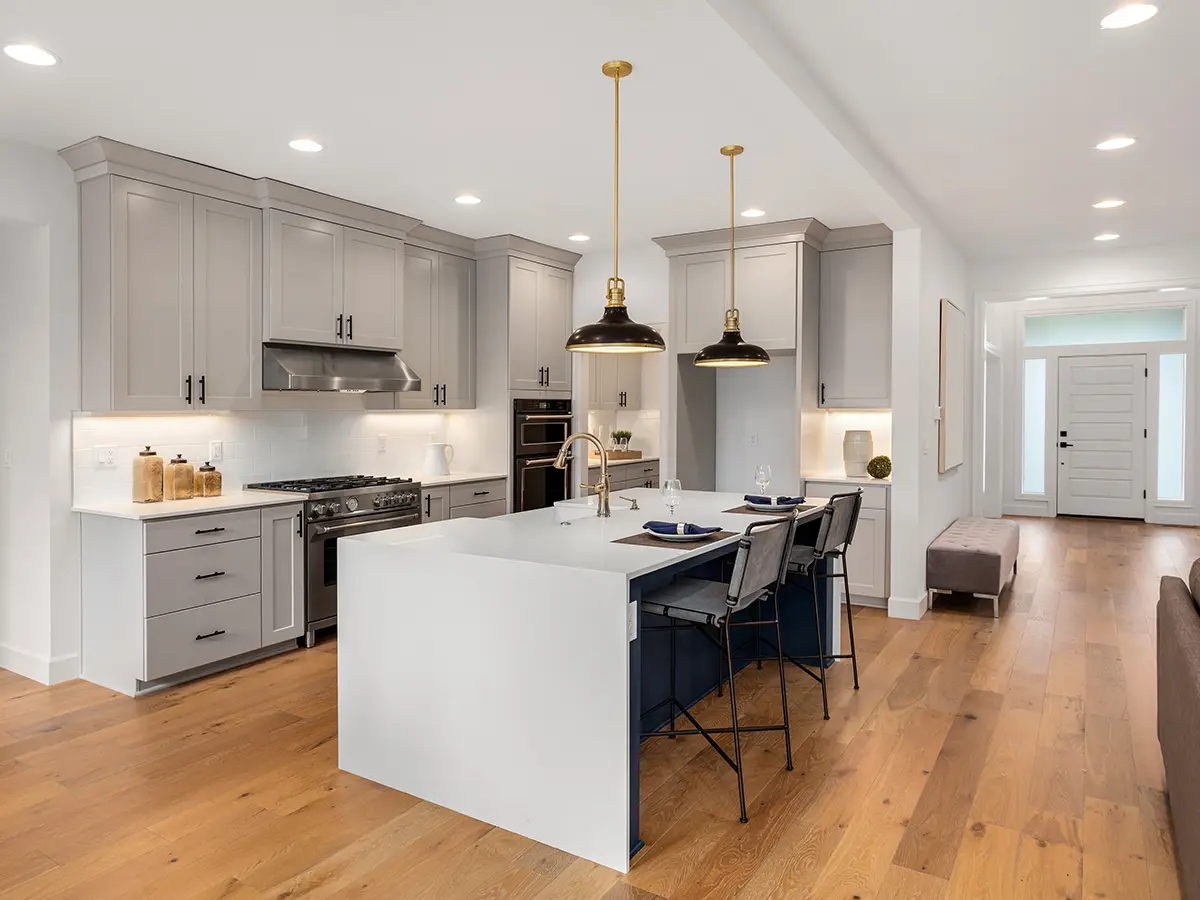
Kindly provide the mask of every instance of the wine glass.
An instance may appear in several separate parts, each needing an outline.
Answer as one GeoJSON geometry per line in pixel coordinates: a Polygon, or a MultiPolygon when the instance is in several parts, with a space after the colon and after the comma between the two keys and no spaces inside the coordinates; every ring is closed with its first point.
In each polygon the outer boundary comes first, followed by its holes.
{"type": "Polygon", "coordinates": [[[771,466],[766,464],[761,464],[756,467],[754,476],[760,495],[765,495],[771,480],[772,473],[771,466]]]}
{"type": "Polygon", "coordinates": [[[680,481],[677,479],[668,479],[663,481],[660,491],[664,503],[668,508],[671,519],[675,518],[675,509],[680,503],[682,490],[680,481]]]}

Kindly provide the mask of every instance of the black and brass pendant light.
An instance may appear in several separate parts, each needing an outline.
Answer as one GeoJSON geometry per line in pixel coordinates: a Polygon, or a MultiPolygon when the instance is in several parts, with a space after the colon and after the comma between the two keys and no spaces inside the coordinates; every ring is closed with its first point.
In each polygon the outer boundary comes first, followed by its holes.
{"type": "Polygon", "coordinates": [[[567,351],[597,353],[644,353],[665,351],[665,343],[661,335],[650,326],[634,322],[629,316],[624,300],[624,281],[618,275],[619,247],[619,80],[632,72],[632,65],[627,61],[615,60],[603,64],[602,72],[614,81],[614,271],[607,284],[607,303],[600,321],[582,326],[571,334],[566,343],[567,351]]]}
{"type": "Polygon", "coordinates": [[[750,367],[767,365],[770,361],[769,354],[761,347],[743,341],[740,329],[740,314],[735,302],[735,242],[734,158],[745,150],[737,144],[721,147],[720,153],[729,158],[730,210],[729,309],[725,312],[724,333],[719,341],[703,348],[695,357],[695,365],[703,367],[750,367]]]}

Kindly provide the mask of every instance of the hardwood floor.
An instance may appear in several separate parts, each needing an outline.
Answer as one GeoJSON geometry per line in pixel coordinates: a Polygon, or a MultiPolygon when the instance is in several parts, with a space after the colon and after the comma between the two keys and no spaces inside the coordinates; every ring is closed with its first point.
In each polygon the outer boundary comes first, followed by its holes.
{"type": "MultiPolygon", "coordinates": [[[[193,900],[284,898],[520,898],[598,900],[825,898],[884,900],[963,898],[1174,900],[1180,896],[1155,728],[1154,611],[1160,574],[1182,574],[1200,552],[1200,531],[1093,520],[1026,520],[1022,523],[1021,571],[994,622],[989,603],[944,601],[920,622],[903,622],[866,609],[855,615],[863,688],[854,693],[846,664],[831,673],[831,720],[823,722],[818,687],[797,671],[788,672],[795,768],[784,772],[781,734],[754,734],[743,744],[750,823],[738,824],[735,776],[699,738],[651,741],[642,755],[644,849],[627,877],[336,770],[336,645],[328,643],[135,702],[80,680],[48,689],[0,670],[0,900],[142,898],[193,900]]],[[[739,702],[747,721],[777,717],[777,674],[766,664],[738,675],[739,702]]],[[[728,716],[726,700],[712,697],[696,713],[713,724],[728,716]]]]}

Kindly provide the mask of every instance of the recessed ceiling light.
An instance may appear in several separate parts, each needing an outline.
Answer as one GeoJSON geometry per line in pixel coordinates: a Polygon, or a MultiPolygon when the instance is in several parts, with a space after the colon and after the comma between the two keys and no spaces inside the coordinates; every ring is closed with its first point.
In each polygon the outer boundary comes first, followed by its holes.
{"type": "Polygon", "coordinates": [[[1096,236],[1093,240],[1100,241],[1110,241],[1118,239],[1121,235],[1114,233],[1105,233],[1096,236]]]}
{"type": "Polygon", "coordinates": [[[1119,199],[1105,199],[1092,204],[1093,208],[1105,210],[1106,209],[1113,209],[1124,205],[1126,201],[1119,199]]]}
{"type": "Polygon", "coordinates": [[[1115,137],[1103,141],[1096,145],[1095,149],[1107,151],[1123,149],[1133,145],[1137,139],[1130,137],[1115,137]]]}
{"type": "Polygon", "coordinates": [[[323,150],[323,145],[313,140],[306,138],[299,138],[289,142],[289,147],[300,152],[311,153],[319,152],[323,150]]]}
{"type": "Polygon", "coordinates": [[[1160,292],[1177,292],[1189,290],[1187,287],[1167,287],[1160,289],[1160,292]]]}
{"type": "Polygon", "coordinates": [[[44,67],[56,65],[59,60],[55,54],[41,47],[30,44],[10,44],[3,48],[5,54],[14,60],[31,65],[44,67]]]}
{"type": "Polygon", "coordinates": [[[475,205],[481,202],[480,198],[469,194],[464,194],[455,198],[456,203],[464,205],[475,205]]]}
{"type": "Polygon", "coordinates": [[[740,215],[747,218],[757,218],[765,215],[765,211],[757,208],[749,208],[742,211],[740,215]]]}
{"type": "Polygon", "coordinates": [[[1047,296],[1036,296],[1032,297],[1028,297],[1024,299],[1027,301],[1040,301],[1047,300],[1050,298],[1047,296]]]}
{"type": "Polygon", "coordinates": [[[590,237],[585,234],[577,233],[569,236],[568,239],[575,242],[582,242],[590,240],[590,237]]]}
{"type": "Polygon", "coordinates": [[[1107,29],[1120,29],[1140,24],[1148,20],[1158,13],[1157,5],[1146,3],[1128,3],[1101,19],[1101,27],[1107,29]]]}

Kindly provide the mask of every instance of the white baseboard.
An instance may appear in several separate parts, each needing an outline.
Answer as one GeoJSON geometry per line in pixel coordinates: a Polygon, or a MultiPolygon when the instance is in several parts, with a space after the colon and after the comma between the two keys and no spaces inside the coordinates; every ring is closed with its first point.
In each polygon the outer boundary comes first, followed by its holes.
{"type": "Polygon", "coordinates": [[[80,661],[78,653],[55,658],[46,657],[28,652],[8,645],[0,644],[0,668],[7,670],[45,685],[52,685],[79,677],[80,661]]]}
{"type": "Polygon", "coordinates": [[[910,620],[920,620],[928,608],[928,592],[917,598],[905,598],[893,596],[888,598],[887,607],[889,618],[896,618],[910,620]]]}
{"type": "Polygon", "coordinates": [[[1189,510],[1181,510],[1159,507],[1146,507],[1145,521],[1149,524],[1188,526],[1195,526],[1200,525],[1200,514],[1189,510]]]}

